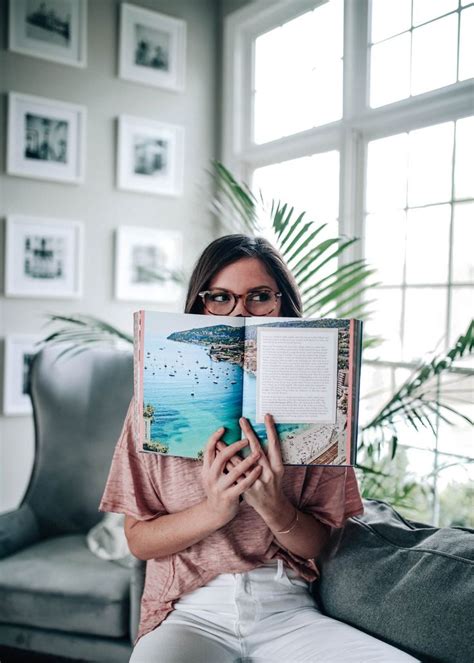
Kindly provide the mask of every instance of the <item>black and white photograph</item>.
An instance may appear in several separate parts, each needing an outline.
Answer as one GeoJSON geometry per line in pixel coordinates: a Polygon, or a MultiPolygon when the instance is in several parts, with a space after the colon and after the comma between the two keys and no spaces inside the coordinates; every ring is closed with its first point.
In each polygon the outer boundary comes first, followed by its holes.
{"type": "Polygon", "coordinates": [[[78,221],[57,219],[49,219],[40,217],[11,216],[7,218],[6,234],[5,281],[5,294],[9,297],[59,297],[63,298],[80,297],[82,289],[82,223],[78,221]]]}
{"type": "Polygon", "coordinates": [[[42,335],[26,334],[10,334],[5,337],[4,346],[3,415],[29,415],[32,411],[31,402],[29,394],[29,380],[31,363],[41,346],[37,344],[41,339],[42,335]]]}
{"type": "Polygon", "coordinates": [[[162,30],[156,30],[140,24],[135,24],[135,39],[136,43],[135,50],[135,64],[140,66],[149,67],[167,72],[169,71],[170,51],[170,34],[162,30]]]}
{"type": "Polygon", "coordinates": [[[68,124],[66,121],[53,119],[27,113],[25,119],[25,158],[67,163],[68,129],[68,124]]]}
{"type": "Polygon", "coordinates": [[[143,118],[137,118],[129,116],[120,116],[118,123],[117,172],[117,185],[119,189],[148,193],[179,196],[182,192],[182,186],[184,162],[184,128],[143,118]]]}
{"type": "Polygon", "coordinates": [[[86,67],[87,0],[10,0],[9,50],[40,58],[80,67],[86,67]]]}
{"type": "Polygon", "coordinates": [[[115,295],[118,300],[138,300],[164,302],[176,304],[182,293],[181,283],[183,262],[182,251],[182,233],[178,231],[156,229],[147,227],[121,226],[116,230],[115,243],[115,295]]]}
{"type": "Polygon", "coordinates": [[[119,61],[119,77],[131,81],[179,92],[184,90],[185,80],[186,38],[186,22],[177,18],[125,3],[121,4],[119,61]]]}
{"type": "Polygon", "coordinates": [[[75,183],[82,183],[84,176],[84,154],[86,119],[86,107],[74,105],[61,101],[19,94],[12,92],[9,96],[8,125],[7,174],[75,183]]]}
{"type": "Polygon", "coordinates": [[[169,145],[167,141],[162,139],[156,139],[137,134],[133,136],[134,144],[134,173],[151,176],[156,175],[163,175],[166,173],[168,160],[167,153],[169,145]]]}

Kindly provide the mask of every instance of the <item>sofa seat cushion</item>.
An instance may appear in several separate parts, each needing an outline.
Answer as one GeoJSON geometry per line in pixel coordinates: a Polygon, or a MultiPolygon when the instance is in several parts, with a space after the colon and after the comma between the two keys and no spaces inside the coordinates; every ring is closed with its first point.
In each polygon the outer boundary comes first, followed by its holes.
{"type": "Polygon", "coordinates": [[[114,637],[127,636],[129,631],[129,616],[130,570],[112,562],[101,560],[89,551],[84,535],[75,534],[51,538],[32,545],[0,561],[0,622],[64,631],[114,637]]]}
{"type": "Polygon", "coordinates": [[[449,663],[466,663],[474,660],[474,632],[472,625],[474,610],[474,530],[459,527],[439,528],[406,520],[387,504],[378,500],[364,500],[365,513],[361,516],[350,518],[342,529],[333,530],[328,545],[318,560],[321,573],[320,581],[315,584],[316,595],[324,612],[330,616],[362,629],[419,658],[449,663]]]}

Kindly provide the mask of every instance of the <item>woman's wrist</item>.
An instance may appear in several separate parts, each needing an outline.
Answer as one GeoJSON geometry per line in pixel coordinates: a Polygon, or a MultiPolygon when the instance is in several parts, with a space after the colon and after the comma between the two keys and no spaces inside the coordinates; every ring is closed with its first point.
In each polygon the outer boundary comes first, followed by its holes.
{"type": "Polygon", "coordinates": [[[269,508],[259,514],[265,521],[267,525],[275,534],[278,532],[285,531],[293,522],[298,513],[298,511],[286,496],[282,496],[280,500],[275,501],[269,508]]]}

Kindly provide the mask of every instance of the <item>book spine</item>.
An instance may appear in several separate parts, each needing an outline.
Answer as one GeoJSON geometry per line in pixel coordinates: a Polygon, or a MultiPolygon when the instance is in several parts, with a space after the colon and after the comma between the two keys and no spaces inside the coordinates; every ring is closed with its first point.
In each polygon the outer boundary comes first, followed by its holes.
{"type": "Polygon", "coordinates": [[[356,325],[355,344],[354,371],[354,386],[353,397],[352,420],[353,435],[352,436],[351,463],[355,465],[356,461],[357,447],[359,424],[358,425],[359,412],[360,388],[362,353],[363,321],[355,321],[356,325]]]}
{"type": "Polygon", "coordinates": [[[144,438],[143,401],[143,380],[144,350],[143,346],[144,334],[145,311],[141,310],[134,313],[134,426],[135,438],[138,450],[142,450],[144,438]]]}
{"type": "Polygon", "coordinates": [[[348,423],[347,421],[346,448],[346,456],[348,464],[354,465],[356,460],[358,429],[358,406],[360,386],[361,351],[362,335],[362,322],[351,318],[350,325],[349,373],[348,423]]]}

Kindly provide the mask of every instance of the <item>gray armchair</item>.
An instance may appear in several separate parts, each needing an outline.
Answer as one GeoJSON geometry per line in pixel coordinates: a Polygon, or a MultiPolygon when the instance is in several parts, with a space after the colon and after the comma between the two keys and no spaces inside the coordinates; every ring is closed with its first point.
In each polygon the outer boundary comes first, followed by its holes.
{"type": "Polygon", "coordinates": [[[116,663],[129,660],[138,624],[140,597],[143,589],[144,563],[138,560],[132,569],[96,557],[88,550],[85,533],[102,518],[98,508],[113,453],[133,391],[133,353],[106,349],[93,349],[71,356],[58,357],[62,349],[49,347],[38,353],[31,367],[30,386],[34,414],[36,451],[33,473],[24,499],[18,510],[0,515],[0,645],[75,659],[116,663]]]}

